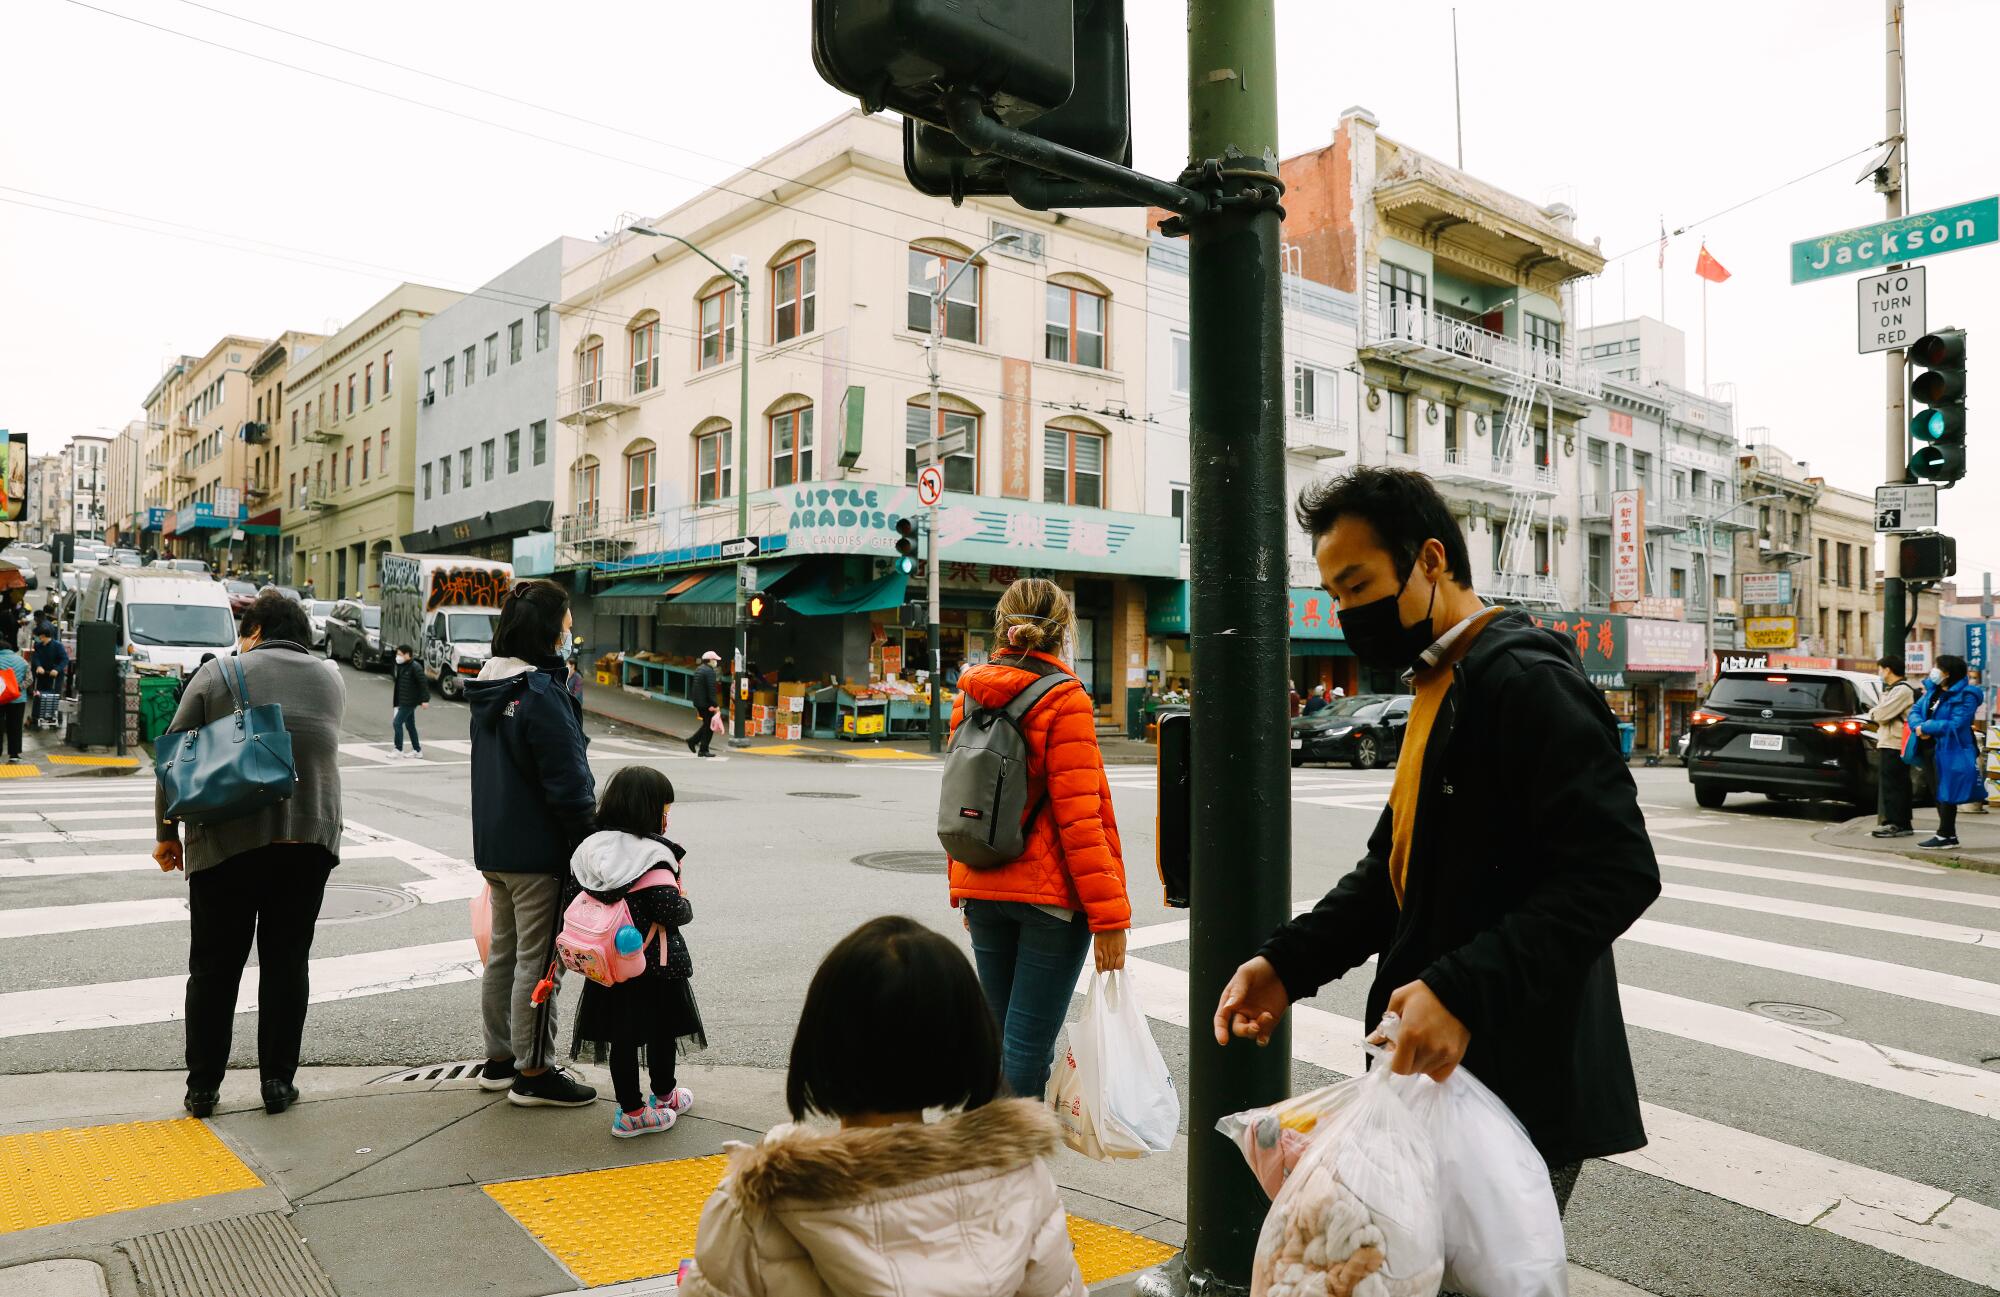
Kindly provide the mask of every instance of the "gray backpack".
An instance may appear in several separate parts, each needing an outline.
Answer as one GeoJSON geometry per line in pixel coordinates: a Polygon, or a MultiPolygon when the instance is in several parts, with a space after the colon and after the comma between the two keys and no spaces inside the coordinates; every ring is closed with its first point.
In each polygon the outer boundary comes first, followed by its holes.
{"type": "Polygon", "coordinates": [[[1028,808],[1029,750],[1021,727],[1025,716],[1042,698],[1074,677],[1057,671],[1032,682],[1002,709],[979,708],[967,694],[964,711],[946,758],[939,804],[938,839],[950,858],[975,869],[992,869],[1013,861],[1025,851],[1029,829],[1041,804],[1028,808]]]}

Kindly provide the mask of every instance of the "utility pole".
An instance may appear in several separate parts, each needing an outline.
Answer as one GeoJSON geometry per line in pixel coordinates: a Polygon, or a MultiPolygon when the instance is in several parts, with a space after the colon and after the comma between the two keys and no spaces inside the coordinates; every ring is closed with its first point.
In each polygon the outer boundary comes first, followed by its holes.
{"type": "Polygon", "coordinates": [[[1289,916],[1291,832],[1287,703],[1288,573],[1282,416],[1281,210],[1254,193],[1278,194],[1275,0],[1188,0],[1189,182],[1220,181],[1221,201],[1185,223],[1190,239],[1192,568],[1190,580],[1194,685],[1191,843],[1187,1244],[1182,1261],[1194,1291],[1247,1290],[1257,1238],[1269,1205],[1237,1150],[1214,1130],[1221,1116],[1290,1093],[1290,1020],[1281,1023],[1267,1047],[1217,1045],[1206,1029],[1226,981],[1289,916]]]}
{"type": "MultiPolygon", "coordinates": [[[[738,536],[749,536],[748,488],[750,475],[749,393],[750,331],[750,285],[747,257],[733,256],[731,275],[735,280],[739,297],[739,396],[738,449],[736,469],[738,536]]],[[[733,680],[733,746],[747,746],[746,727],[749,715],[748,676],[745,569],[752,555],[738,557],[735,573],[736,668],[733,680]]]]}
{"type": "MultiPolygon", "coordinates": [[[[1892,221],[1903,216],[1906,147],[1903,96],[1904,0],[1885,0],[1885,136],[1890,146],[1890,157],[1878,186],[1886,198],[1885,216],[1892,221]]],[[[1885,483],[1909,482],[1905,393],[1905,350],[1885,351],[1885,483]]],[[[1903,657],[1907,635],[1905,586],[1900,577],[1900,553],[1893,536],[1883,547],[1883,656],[1903,657]]]]}

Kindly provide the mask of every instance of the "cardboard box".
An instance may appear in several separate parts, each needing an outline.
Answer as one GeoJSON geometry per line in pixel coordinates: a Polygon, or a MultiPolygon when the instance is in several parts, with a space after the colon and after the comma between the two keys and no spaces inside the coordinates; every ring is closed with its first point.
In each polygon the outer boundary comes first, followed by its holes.
{"type": "Polygon", "coordinates": [[[780,706],[780,711],[796,715],[802,715],[805,702],[804,695],[781,695],[780,706]]]}
{"type": "Polygon", "coordinates": [[[773,708],[760,703],[753,705],[751,709],[751,720],[755,723],[760,725],[774,714],[773,708]]]}
{"type": "Polygon", "coordinates": [[[777,694],[780,699],[795,697],[804,697],[812,687],[807,682],[799,681],[790,682],[780,682],[777,689],[777,694]]]}
{"type": "Polygon", "coordinates": [[[792,723],[781,727],[780,737],[790,741],[799,741],[803,735],[803,726],[798,723],[792,723]]]}
{"type": "Polygon", "coordinates": [[[882,712],[860,715],[854,731],[858,734],[864,736],[884,734],[886,730],[886,715],[882,712]]]}
{"type": "Polygon", "coordinates": [[[755,704],[759,704],[767,706],[775,706],[777,701],[777,695],[774,691],[766,690],[756,690],[752,695],[751,701],[755,704]]]}
{"type": "Polygon", "coordinates": [[[766,736],[775,736],[776,728],[775,716],[767,715],[757,724],[757,733],[766,736]]]}

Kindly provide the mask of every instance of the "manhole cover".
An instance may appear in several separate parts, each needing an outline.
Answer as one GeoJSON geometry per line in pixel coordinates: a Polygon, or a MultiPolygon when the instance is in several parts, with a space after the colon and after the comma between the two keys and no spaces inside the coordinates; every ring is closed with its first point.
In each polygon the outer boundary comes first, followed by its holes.
{"type": "Polygon", "coordinates": [[[412,909],[417,905],[416,899],[408,893],[398,889],[368,885],[366,884],[330,884],[326,887],[319,918],[321,923],[349,923],[378,919],[412,909]]]}
{"type": "Polygon", "coordinates": [[[853,799],[858,798],[859,794],[825,791],[796,791],[787,794],[792,797],[812,799],[853,799]]]}
{"type": "Polygon", "coordinates": [[[893,872],[916,873],[946,873],[948,860],[941,851],[885,851],[864,854],[853,858],[853,863],[866,868],[893,872]]]}
{"type": "Polygon", "coordinates": [[[1752,1010],[1774,1020],[1802,1026],[1828,1027],[1841,1024],[1844,1020],[1840,1015],[1817,1007],[1785,1002],[1752,1002],[1749,1006],[1752,1010]]]}

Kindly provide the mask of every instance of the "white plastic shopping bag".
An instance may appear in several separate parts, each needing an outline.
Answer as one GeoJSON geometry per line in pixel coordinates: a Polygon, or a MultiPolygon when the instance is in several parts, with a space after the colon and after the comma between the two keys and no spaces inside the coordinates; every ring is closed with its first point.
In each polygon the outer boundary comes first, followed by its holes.
{"type": "Polygon", "coordinates": [[[1446,1288],[1476,1297],[1567,1297],[1567,1256],[1562,1223],[1546,1165],[1519,1121],[1500,1098],[1462,1066],[1440,1085],[1425,1076],[1394,1076],[1393,1086],[1428,1134],[1438,1156],[1446,1288]]]}
{"type": "Polygon", "coordinates": [[[1129,980],[1120,972],[1094,974],[1082,1016],[1069,1028],[1069,1047],[1050,1080],[1047,1094],[1069,1148],[1098,1160],[1136,1158],[1169,1150],[1179,1125],[1179,1104],[1170,1076],[1129,980]]]}

